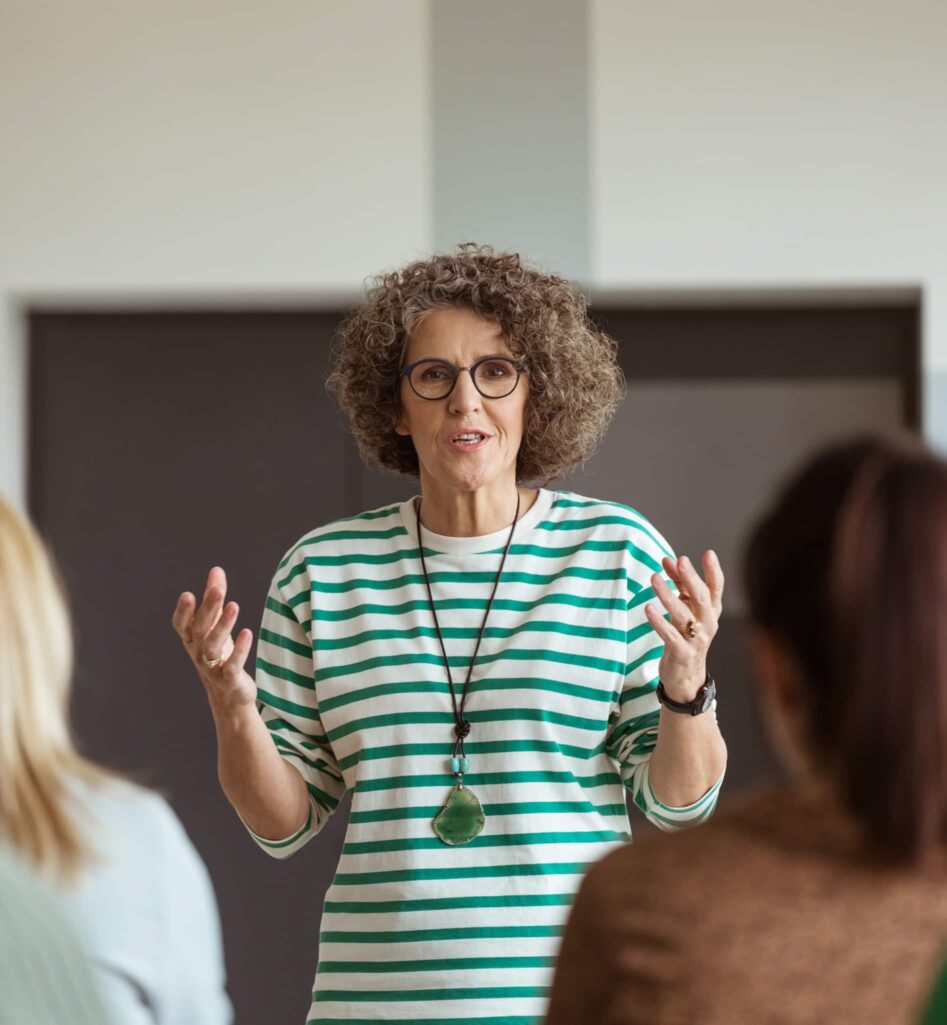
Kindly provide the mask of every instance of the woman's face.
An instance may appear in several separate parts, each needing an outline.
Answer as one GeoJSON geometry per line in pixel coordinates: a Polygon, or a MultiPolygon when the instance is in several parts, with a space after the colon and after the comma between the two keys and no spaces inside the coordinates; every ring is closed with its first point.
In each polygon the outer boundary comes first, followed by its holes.
{"type": "MultiPolygon", "coordinates": [[[[461,371],[449,396],[438,400],[425,400],[416,395],[405,377],[400,384],[401,417],[395,429],[398,434],[412,438],[419,459],[422,490],[445,487],[470,492],[497,484],[515,487],[517,455],[521,444],[528,387],[526,376],[522,374],[515,389],[503,398],[485,398],[478,392],[469,373],[461,371]],[[460,435],[471,432],[483,434],[485,440],[474,443],[461,440],[460,435]]],[[[410,337],[404,360],[405,365],[424,359],[441,359],[461,367],[469,367],[485,356],[514,356],[497,325],[464,308],[446,308],[428,313],[410,337]]]]}

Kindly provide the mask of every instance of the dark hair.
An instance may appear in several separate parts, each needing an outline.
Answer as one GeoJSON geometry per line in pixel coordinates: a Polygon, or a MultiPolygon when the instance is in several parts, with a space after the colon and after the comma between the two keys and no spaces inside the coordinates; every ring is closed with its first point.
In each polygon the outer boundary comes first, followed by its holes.
{"type": "Polygon", "coordinates": [[[947,464],[915,440],[864,437],[838,444],[820,453],[792,478],[753,533],[746,554],[745,573],[751,620],[783,643],[799,669],[808,710],[810,748],[841,789],[844,800],[866,828],[876,850],[887,857],[920,861],[947,843],[947,464]]]}
{"type": "Polygon", "coordinates": [[[531,266],[516,253],[495,252],[491,247],[466,243],[450,254],[440,254],[375,278],[364,302],[354,309],[339,328],[327,385],[346,415],[362,457],[370,465],[418,477],[419,463],[413,440],[394,433],[401,412],[399,371],[409,335],[431,311],[453,307],[466,308],[499,325],[514,355],[522,358],[529,375],[529,393],[525,411],[523,436],[517,460],[517,480],[546,483],[573,470],[593,453],[624,395],[624,381],[617,359],[617,343],[588,318],[586,299],[576,287],[564,279],[531,266]]]}

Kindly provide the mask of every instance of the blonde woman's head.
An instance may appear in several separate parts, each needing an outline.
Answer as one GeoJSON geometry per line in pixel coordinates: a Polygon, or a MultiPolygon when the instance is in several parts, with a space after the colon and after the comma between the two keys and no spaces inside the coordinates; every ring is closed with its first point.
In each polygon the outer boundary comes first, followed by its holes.
{"type": "Polygon", "coordinates": [[[0,497],[0,838],[43,872],[62,879],[73,877],[89,854],[70,812],[72,779],[92,780],[105,775],[76,752],[71,737],[68,712],[73,664],[73,645],[68,609],[52,558],[32,524],[0,497]]]}

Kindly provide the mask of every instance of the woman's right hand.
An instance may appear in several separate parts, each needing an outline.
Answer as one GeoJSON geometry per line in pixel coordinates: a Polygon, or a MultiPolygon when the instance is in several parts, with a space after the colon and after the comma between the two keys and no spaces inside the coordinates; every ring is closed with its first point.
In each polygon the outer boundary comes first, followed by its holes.
{"type": "Polygon", "coordinates": [[[171,621],[196,669],[215,713],[244,711],[246,706],[252,706],[256,699],[256,683],[244,668],[252,643],[252,632],[245,628],[240,630],[235,639],[230,636],[240,610],[235,601],[225,602],[227,587],[226,575],[221,567],[213,567],[209,573],[199,609],[194,593],[185,592],[180,595],[171,621]]]}

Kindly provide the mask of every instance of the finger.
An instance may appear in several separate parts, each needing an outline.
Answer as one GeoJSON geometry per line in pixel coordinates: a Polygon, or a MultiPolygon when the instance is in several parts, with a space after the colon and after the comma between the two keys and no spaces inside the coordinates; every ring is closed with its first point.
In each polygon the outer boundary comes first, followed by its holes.
{"type": "Polygon", "coordinates": [[[236,622],[239,612],[239,605],[232,601],[226,604],[215,626],[205,638],[202,647],[203,658],[212,660],[221,656],[225,649],[226,643],[236,622]]]}
{"type": "Polygon", "coordinates": [[[680,655],[685,655],[687,650],[680,632],[670,623],[653,603],[648,603],[645,607],[647,617],[652,627],[665,643],[666,648],[680,655]]]}
{"type": "Polygon", "coordinates": [[[223,667],[223,674],[226,679],[231,682],[236,680],[243,670],[252,645],[253,633],[247,628],[243,628],[238,634],[234,641],[233,651],[223,667]]]}
{"type": "Polygon", "coordinates": [[[697,607],[698,611],[710,605],[710,593],[707,586],[694,567],[689,558],[683,556],[678,561],[682,574],[684,583],[691,599],[692,605],[697,607]]]}
{"type": "Polygon", "coordinates": [[[195,615],[192,631],[195,638],[203,640],[216,624],[220,615],[226,595],[226,578],[221,568],[215,566],[209,574],[202,602],[195,615]]]}
{"type": "Polygon", "coordinates": [[[172,618],[172,626],[185,643],[192,643],[191,627],[196,603],[196,597],[191,592],[184,592],[178,598],[172,618]]]}
{"type": "Polygon", "coordinates": [[[713,550],[706,550],[703,556],[703,568],[710,594],[711,601],[718,612],[721,610],[725,579],[718,557],[713,550]]]}
{"type": "Polygon", "coordinates": [[[212,587],[219,588],[226,595],[227,587],[227,579],[226,574],[223,568],[219,566],[214,566],[209,571],[205,587],[205,591],[212,587]]]}
{"type": "Polygon", "coordinates": [[[686,601],[690,597],[684,582],[678,558],[664,557],[662,563],[666,573],[674,585],[682,599],[686,601]]]}
{"type": "Polygon", "coordinates": [[[695,617],[690,608],[678,595],[677,596],[659,574],[652,574],[652,585],[656,596],[663,606],[669,612],[674,623],[682,625],[695,617]]]}

